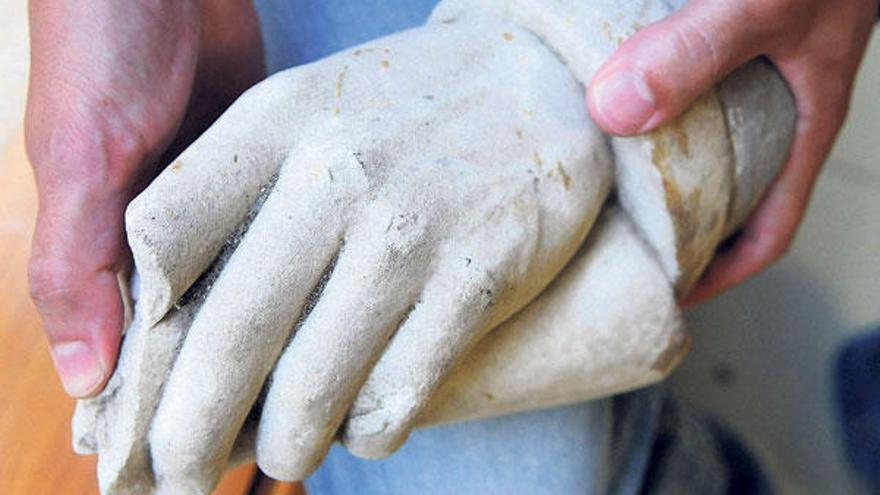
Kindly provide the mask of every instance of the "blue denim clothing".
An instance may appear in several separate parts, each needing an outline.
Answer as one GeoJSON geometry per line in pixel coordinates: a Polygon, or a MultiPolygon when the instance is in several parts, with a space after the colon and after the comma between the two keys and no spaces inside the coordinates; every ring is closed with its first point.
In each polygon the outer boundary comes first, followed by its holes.
{"type": "Polygon", "coordinates": [[[307,484],[310,494],[513,494],[522,493],[573,494],[638,493],[647,465],[661,402],[659,393],[642,393],[616,401],[606,400],[416,431],[398,453],[381,462],[362,461],[352,456],[340,446],[335,446],[329,457],[307,484]]]}
{"type": "MultiPolygon", "coordinates": [[[[402,495],[583,494],[726,494],[731,486],[763,486],[760,478],[752,485],[736,484],[728,466],[737,462],[739,449],[724,449],[710,424],[668,400],[662,388],[653,388],[612,398],[568,406],[416,431],[400,451],[384,461],[365,461],[352,456],[340,446],[334,446],[321,468],[306,482],[309,495],[402,495]]],[[[270,72],[314,61],[340,50],[391,33],[423,24],[437,0],[257,0],[270,72]]],[[[759,488],[739,493],[762,493],[759,488]]]]}
{"type": "Polygon", "coordinates": [[[263,32],[267,62],[270,73],[314,61],[341,50],[379,37],[424,24],[433,8],[440,0],[254,0],[263,32]]]}
{"type": "Polygon", "coordinates": [[[334,446],[320,468],[306,483],[309,495],[514,495],[518,494],[541,495],[714,495],[718,494],[772,495],[771,485],[746,451],[729,433],[669,398],[662,387],[653,387],[612,398],[567,406],[415,431],[400,451],[382,461],[363,460],[350,455],[341,445],[334,446]]]}
{"type": "Polygon", "coordinates": [[[844,444],[850,463],[860,475],[880,494],[880,328],[850,338],[844,345],[837,358],[834,374],[836,396],[844,444]]]}

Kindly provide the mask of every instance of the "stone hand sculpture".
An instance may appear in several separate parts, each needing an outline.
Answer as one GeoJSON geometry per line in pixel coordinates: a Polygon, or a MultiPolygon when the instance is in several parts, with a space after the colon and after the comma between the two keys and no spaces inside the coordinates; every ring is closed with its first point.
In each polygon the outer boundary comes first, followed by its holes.
{"type": "Polygon", "coordinates": [[[393,453],[413,426],[476,418],[591,399],[652,383],[665,376],[685,351],[674,297],[692,286],[721,240],[744,219],[785,158],[794,122],[793,104],[784,84],[767,64],[757,61],[736,73],[671,126],[639,138],[605,140],[586,114],[583,87],[599,64],[634,29],[668,15],[674,7],[664,1],[570,0],[445,0],[425,27],[392,36],[274,76],[251,90],[131,204],[125,221],[140,280],[133,320],[125,336],[117,370],[100,397],[80,402],[73,422],[77,451],[98,454],[102,493],[208,493],[228,464],[254,453],[262,470],[280,479],[302,479],[314,469],[337,437],[356,455],[372,458],[393,453]]]}

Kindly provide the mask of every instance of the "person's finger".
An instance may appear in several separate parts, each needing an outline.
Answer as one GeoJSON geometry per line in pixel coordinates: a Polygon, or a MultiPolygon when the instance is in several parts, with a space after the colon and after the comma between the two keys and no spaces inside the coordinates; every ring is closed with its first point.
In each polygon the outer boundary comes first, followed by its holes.
{"type": "Polygon", "coordinates": [[[691,294],[682,301],[685,306],[697,304],[751,277],[785,254],[792,242],[806,209],[814,185],[823,163],[846,116],[851,88],[852,76],[831,69],[820,60],[799,60],[788,63],[781,61],[776,63],[794,91],[799,115],[795,138],[790,155],[781,172],[758,207],[750,216],[732,247],[718,254],[691,294]]]}
{"type": "Polygon", "coordinates": [[[40,201],[29,271],[32,296],[41,315],[52,349],[52,354],[66,390],[75,397],[89,396],[100,390],[114,367],[123,321],[123,309],[117,274],[129,263],[122,222],[125,205],[134,192],[137,177],[170,140],[188,98],[196,57],[195,37],[198,13],[189,2],[170,3],[151,10],[137,2],[30,2],[31,64],[25,127],[28,155],[32,165],[40,201]]]}
{"type": "Polygon", "coordinates": [[[624,42],[594,76],[588,89],[588,104],[592,117],[603,130],[613,135],[632,135],[648,132],[678,116],[720,79],[739,65],[758,55],[767,27],[750,21],[748,11],[742,7],[746,2],[720,2],[708,0],[695,0],[669,17],[643,29],[624,42]]]}
{"type": "Polygon", "coordinates": [[[261,469],[274,478],[288,481],[305,479],[321,462],[363,381],[391,336],[406,316],[422,287],[428,268],[421,261],[429,256],[429,235],[422,215],[399,214],[395,207],[385,208],[374,202],[367,213],[369,219],[346,238],[346,246],[320,299],[292,340],[277,364],[263,409],[256,444],[257,462],[261,469]]]}
{"type": "MultiPolygon", "coordinates": [[[[167,381],[149,436],[154,469],[160,488],[172,493],[188,490],[207,494],[216,482],[233,446],[235,438],[307,301],[340,247],[344,219],[335,208],[346,201],[339,193],[339,184],[357,180],[360,169],[352,155],[346,155],[351,164],[340,162],[344,166],[285,167],[274,189],[214,283],[191,327],[167,381]]],[[[313,150],[314,155],[297,157],[313,164],[334,155],[313,150]]]]}
{"type": "Polygon", "coordinates": [[[29,276],[31,296],[42,318],[54,362],[66,392],[73,397],[87,397],[100,390],[108,378],[115,362],[123,321],[123,303],[117,278],[127,262],[121,223],[123,205],[118,198],[101,198],[101,193],[79,192],[71,184],[71,191],[67,194],[41,200],[29,268],[29,276]]]}

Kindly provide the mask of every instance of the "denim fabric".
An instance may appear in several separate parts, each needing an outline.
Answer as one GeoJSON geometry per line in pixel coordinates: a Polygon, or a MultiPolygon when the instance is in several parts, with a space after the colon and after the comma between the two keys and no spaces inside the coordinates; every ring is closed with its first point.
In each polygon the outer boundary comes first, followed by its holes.
{"type": "Polygon", "coordinates": [[[740,444],[726,432],[692,411],[669,399],[662,387],[654,387],[608,399],[562,407],[415,431],[400,451],[383,461],[367,461],[352,456],[341,446],[334,446],[321,467],[306,483],[309,495],[526,495],[713,495],[727,494],[746,495],[773,494],[771,486],[740,444]]]}
{"type": "MultiPolygon", "coordinates": [[[[365,461],[351,456],[341,446],[334,446],[321,468],[306,483],[309,495],[403,495],[630,494],[727,494],[729,477],[724,455],[709,424],[666,400],[663,389],[653,388],[610,399],[416,431],[400,451],[384,461],[365,461]]],[[[313,61],[345,48],[424,23],[437,0],[255,0],[261,21],[270,73],[313,61]]]]}
{"type": "Polygon", "coordinates": [[[312,62],[343,49],[389,34],[424,24],[432,10],[439,0],[254,0],[263,32],[268,70],[272,73],[297,65],[312,62]]]}
{"type": "Polygon", "coordinates": [[[838,356],[834,372],[835,387],[844,445],[850,462],[857,472],[880,493],[880,328],[855,336],[845,343],[838,356]]]}
{"type": "Polygon", "coordinates": [[[647,391],[613,400],[605,400],[415,431],[399,452],[382,461],[365,461],[353,457],[340,446],[335,446],[322,466],[306,484],[310,495],[361,494],[365,495],[454,494],[575,494],[638,493],[645,472],[662,401],[660,392],[647,391]]]}

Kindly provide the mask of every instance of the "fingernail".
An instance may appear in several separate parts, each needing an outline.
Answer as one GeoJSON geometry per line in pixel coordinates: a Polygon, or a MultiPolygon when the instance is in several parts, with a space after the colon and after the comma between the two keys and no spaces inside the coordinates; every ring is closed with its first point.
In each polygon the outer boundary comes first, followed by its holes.
{"type": "Polygon", "coordinates": [[[614,131],[622,133],[632,133],[637,132],[643,128],[656,111],[656,103],[649,87],[639,75],[629,70],[619,70],[598,82],[593,88],[593,101],[595,109],[599,112],[605,124],[610,126],[614,131]]]}
{"type": "Polygon", "coordinates": [[[104,370],[92,348],[82,341],[71,341],[55,345],[52,349],[52,357],[64,388],[68,394],[74,397],[84,397],[90,395],[100,384],[104,377],[104,370]]]}

